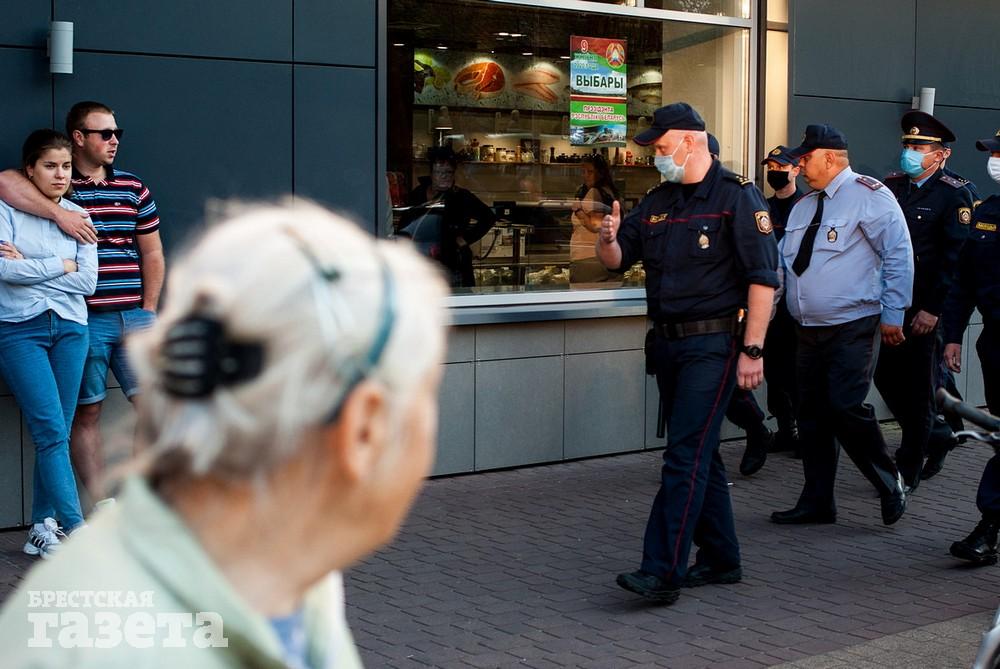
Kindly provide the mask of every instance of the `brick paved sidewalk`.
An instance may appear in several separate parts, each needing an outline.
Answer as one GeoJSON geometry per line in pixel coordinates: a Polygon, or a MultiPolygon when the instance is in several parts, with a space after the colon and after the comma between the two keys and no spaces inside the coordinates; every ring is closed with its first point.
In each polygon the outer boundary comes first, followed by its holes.
{"type": "MultiPolygon", "coordinates": [[[[839,510],[837,525],[790,527],[769,523],[769,512],[793,506],[801,484],[801,464],[781,454],[773,455],[760,473],[750,479],[734,475],[732,491],[744,561],[744,583],[685,590],[674,607],[649,606],[613,584],[616,573],[637,568],[648,508],[658,483],[660,452],[642,453],[430,481],[396,542],[347,574],[348,614],[367,667],[560,667],[627,668],[760,667],[786,663],[795,668],[898,667],[937,669],[970,666],[980,635],[1000,601],[997,568],[968,569],[947,555],[949,543],[966,535],[978,518],[974,505],[975,488],[989,452],[985,447],[965,447],[951,454],[941,475],[919,487],[903,520],[889,529],[880,524],[878,500],[870,486],[843,456],[837,490],[839,510]]],[[[10,592],[34,560],[20,553],[24,532],[0,532],[0,600],[10,592]]],[[[742,441],[723,444],[724,458],[734,472],[743,447],[742,441]]],[[[889,430],[886,436],[895,447],[899,433],[889,430]]]]}
{"type": "MultiPolygon", "coordinates": [[[[941,475],[919,487],[903,520],[889,529],[881,525],[876,494],[845,456],[841,460],[837,525],[787,527],[769,523],[769,512],[793,506],[802,483],[800,462],[781,454],[771,456],[766,467],[752,479],[734,475],[732,492],[744,559],[744,582],[734,586],[711,586],[685,591],[673,607],[648,606],[614,584],[615,573],[637,568],[648,509],[657,486],[660,452],[644,453],[430,481],[397,542],[348,574],[349,617],[368,667],[672,667],[762,667],[813,657],[801,667],[850,667],[837,653],[852,648],[857,667],[970,667],[981,631],[1000,602],[997,568],[969,569],[947,555],[950,542],[965,536],[979,518],[974,506],[975,487],[990,450],[971,446],[952,453],[941,475]],[[897,663],[880,664],[892,653],[865,643],[882,639],[891,648],[907,644],[897,663]],[[934,632],[944,620],[965,631],[965,636],[934,632]],[[935,637],[948,646],[952,657],[935,650],[935,637]],[[914,663],[922,639],[926,664],[914,663]],[[965,639],[965,648],[954,648],[957,638],[965,639]],[[867,651],[877,662],[861,661],[867,651]]],[[[733,472],[743,449],[742,441],[723,444],[724,458],[733,472]]],[[[886,430],[894,449],[899,432],[886,430]]]]}

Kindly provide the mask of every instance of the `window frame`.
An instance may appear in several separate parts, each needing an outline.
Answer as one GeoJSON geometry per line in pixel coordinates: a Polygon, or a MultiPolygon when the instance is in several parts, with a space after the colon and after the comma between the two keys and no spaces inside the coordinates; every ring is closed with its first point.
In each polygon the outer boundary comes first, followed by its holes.
{"type": "MultiPolygon", "coordinates": [[[[646,315],[645,292],[644,288],[615,288],[591,290],[532,291],[500,293],[450,295],[446,300],[454,325],[465,325],[646,315]]],[[[667,22],[689,23],[746,29],[749,37],[748,61],[745,65],[748,84],[747,153],[744,157],[745,165],[756,165],[758,135],[759,85],[760,3],[767,0],[745,0],[749,6],[749,19],[643,7],[644,0],[636,0],[636,6],[614,5],[583,0],[482,0],[495,5],[572,12],[582,12],[667,22]]],[[[374,228],[377,233],[391,214],[385,177],[388,160],[387,116],[388,102],[388,0],[378,0],[377,85],[376,209],[377,219],[374,228]]]]}

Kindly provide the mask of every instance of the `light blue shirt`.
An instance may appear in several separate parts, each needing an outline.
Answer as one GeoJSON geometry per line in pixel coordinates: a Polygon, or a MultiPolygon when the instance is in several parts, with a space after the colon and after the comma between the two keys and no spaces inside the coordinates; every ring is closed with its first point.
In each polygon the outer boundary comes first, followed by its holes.
{"type": "Polygon", "coordinates": [[[841,324],[880,313],[883,324],[902,326],[905,310],[911,305],[914,268],[911,241],[903,212],[889,189],[873,178],[857,174],[847,167],[825,187],[826,196],[821,223],[814,244],[810,264],[800,277],[791,268],[806,230],[816,211],[819,190],[806,194],[792,208],[780,249],[781,258],[785,271],[787,306],[792,317],[803,326],[823,326],[841,324]]]}
{"type": "MultiPolygon", "coordinates": [[[[53,221],[17,210],[0,201],[0,240],[12,243],[25,258],[17,260],[0,258],[0,322],[24,322],[51,309],[62,318],[87,325],[87,308],[83,297],[94,293],[97,280],[97,250],[94,244],[81,244],[61,231],[53,221]],[[66,273],[63,264],[64,259],[74,260],[77,265],[77,272],[66,273]]],[[[62,198],[58,204],[63,208],[71,211],[84,212],[82,208],[62,198]]]]}

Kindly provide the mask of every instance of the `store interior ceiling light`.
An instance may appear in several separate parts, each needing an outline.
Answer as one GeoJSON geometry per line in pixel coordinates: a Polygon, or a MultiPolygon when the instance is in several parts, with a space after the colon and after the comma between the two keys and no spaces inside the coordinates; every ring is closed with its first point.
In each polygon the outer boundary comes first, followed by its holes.
{"type": "Polygon", "coordinates": [[[532,56],[533,54],[533,52],[522,52],[521,56],[532,56]]]}
{"type": "Polygon", "coordinates": [[[447,50],[448,48],[447,46],[439,45],[436,48],[440,50],[447,50]]]}

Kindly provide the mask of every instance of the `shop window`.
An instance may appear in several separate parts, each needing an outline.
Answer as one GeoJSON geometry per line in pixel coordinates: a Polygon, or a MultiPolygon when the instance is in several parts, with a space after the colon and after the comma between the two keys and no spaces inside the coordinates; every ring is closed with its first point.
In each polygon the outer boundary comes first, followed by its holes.
{"type": "MultiPolygon", "coordinates": [[[[722,162],[740,173],[746,166],[749,90],[748,77],[749,29],[731,27],[608,14],[506,5],[482,0],[388,0],[387,160],[394,235],[410,236],[421,250],[440,261],[457,294],[610,288],[643,285],[644,276],[639,265],[622,275],[605,272],[594,255],[595,229],[613,198],[625,213],[659,180],[650,148],[637,146],[630,138],[649,124],[656,107],[682,99],[697,107],[722,146],[722,162]],[[571,37],[585,37],[600,47],[609,67],[621,58],[623,85],[607,124],[601,124],[602,115],[582,114],[570,80],[573,56],[571,37]],[[594,172],[603,173],[606,164],[609,182],[594,184],[594,172]]],[[[662,2],[667,10],[700,3],[662,2]]],[[[733,3],[712,0],[713,14],[733,3]]]]}

